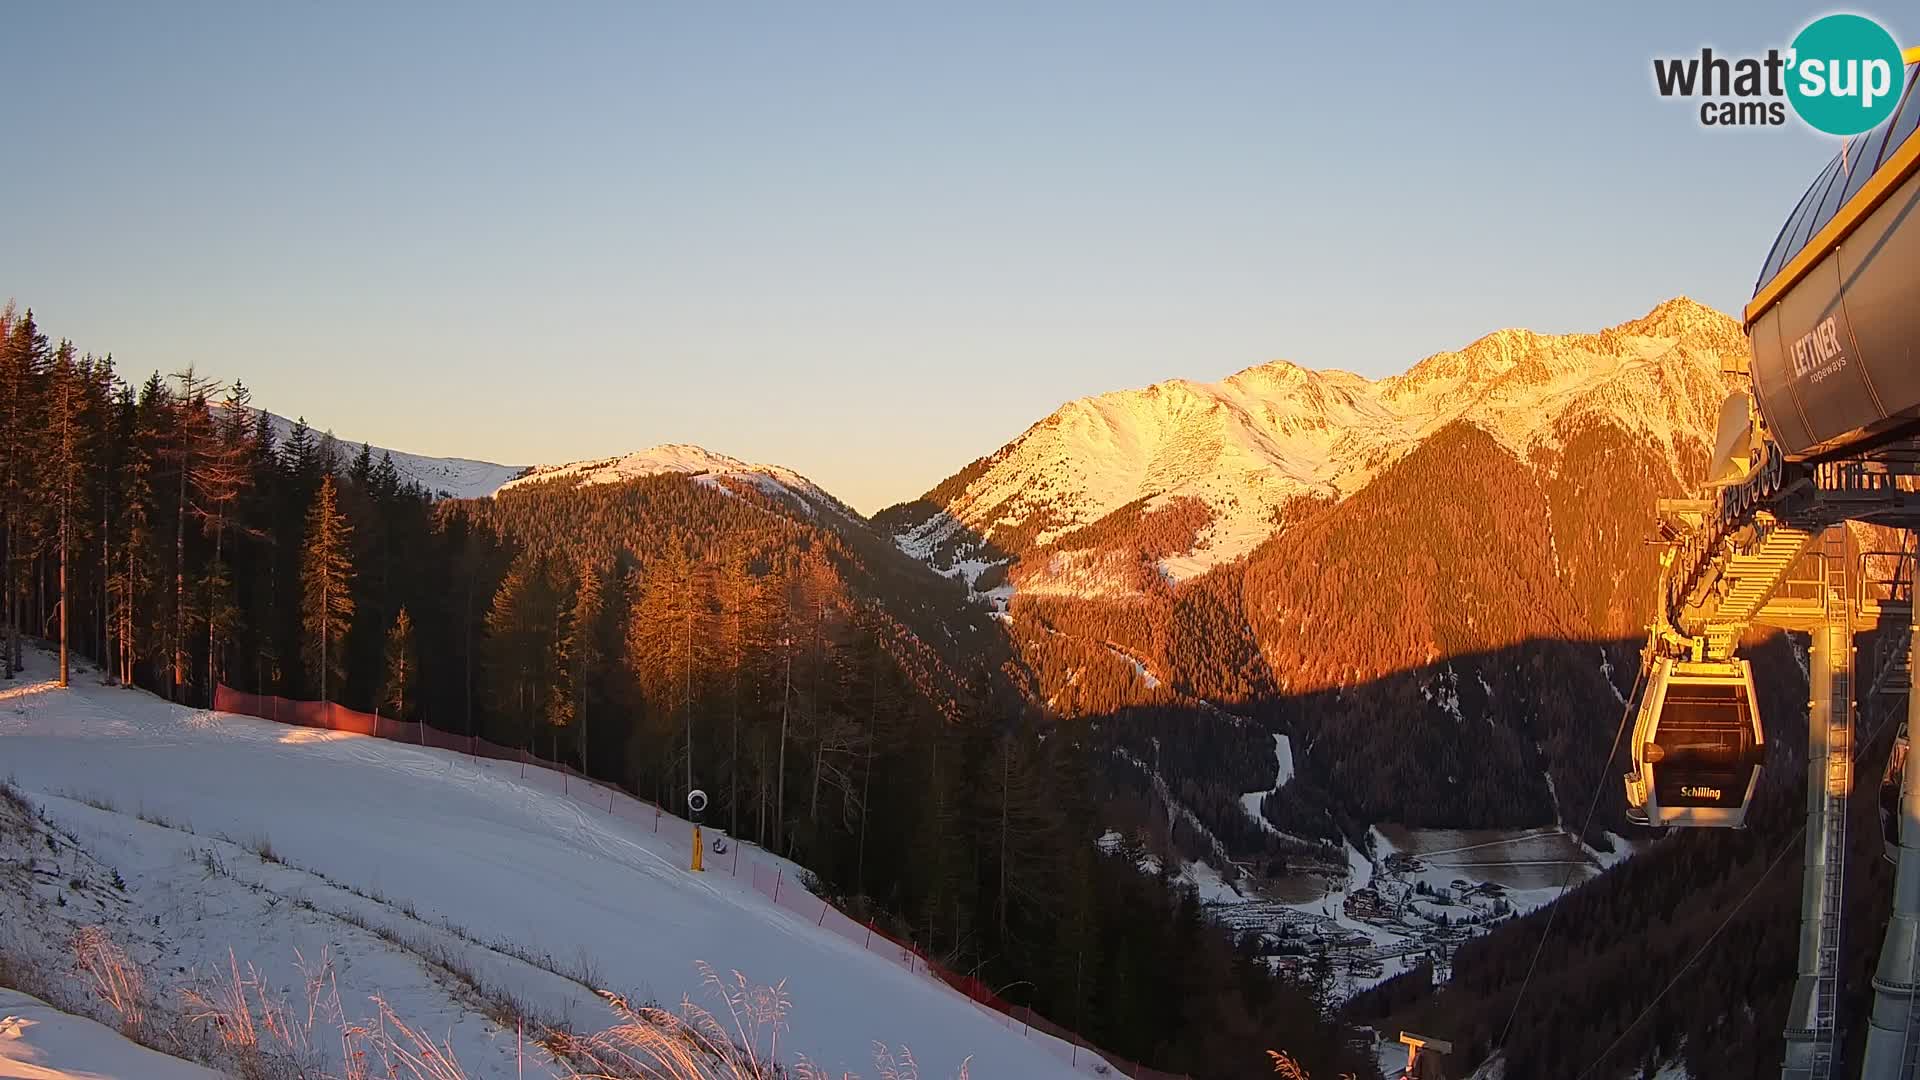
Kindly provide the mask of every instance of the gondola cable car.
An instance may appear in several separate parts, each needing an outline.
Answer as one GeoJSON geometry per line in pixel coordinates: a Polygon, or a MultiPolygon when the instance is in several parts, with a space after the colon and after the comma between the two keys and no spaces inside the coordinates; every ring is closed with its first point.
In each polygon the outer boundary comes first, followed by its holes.
{"type": "Polygon", "coordinates": [[[1651,663],[1635,721],[1630,749],[1633,771],[1624,776],[1630,819],[1653,826],[1741,828],[1758,784],[1765,749],[1764,734],[1756,703],[1749,663],[1745,660],[1679,660],[1661,656],[1651,663]]]}

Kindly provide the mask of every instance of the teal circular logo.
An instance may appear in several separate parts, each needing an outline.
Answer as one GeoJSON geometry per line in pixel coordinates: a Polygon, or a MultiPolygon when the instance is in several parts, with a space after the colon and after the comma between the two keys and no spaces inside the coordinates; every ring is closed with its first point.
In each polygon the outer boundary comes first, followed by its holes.
{"type": "Polygon", "coordinates": [[[1856,14],[1832,14],[1816,20],[1801,31],[1793,41],[1787,90],[1792,107],[1805,122],[1819,131],[1836,136],[1850,136],[1869,131],[1888,119],[1899,103],[1904,85],[1903,53],[1893,36],[1875,21],[1856,14]]]}

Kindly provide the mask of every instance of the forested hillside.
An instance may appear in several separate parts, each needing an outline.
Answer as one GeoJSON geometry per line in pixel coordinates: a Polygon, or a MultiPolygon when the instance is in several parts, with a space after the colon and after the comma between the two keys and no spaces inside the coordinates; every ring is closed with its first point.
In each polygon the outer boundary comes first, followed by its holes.
{"type": "MultiPolygon", "coordinates": [[[[1684,480],[1612,429],[1576,432],[1556,474],[1531,468],[1481,430],[1461,423],[1441,432],[1352,498],[1268,543],[1248,561],[1244,603],[1252,633],[1289,699],[1289,721],[1305,741],[1307,770],[1342,795],[1343,807],[1358,820],[1463,827],[1543,825],[1581,812],[1593,787],[1591,761],[1602,752],[1622,695],[1629,692],[1644,604],[1657,565],[1643,539],[1652,534],[1655,500],[1683,490],[1684,480]]],[[[1606,827],[1623,827],[1621,795],[1608,786],[1606,827]]]]}
{"type": "Polygon", "coordinates": [[[711,816],[731,832],[802,860],[849,909],[903,932],[946,960],[1119,1054],[1200,1076],[1244,1076],[1269,1045],[1285,1045],[1319,1073],[1371,1072],[1371,1056],[1313,1002],[1203,920],[1195,901],[1100,849],[1103,752],[1087,717],[1049,723],[1030,692],[1038,676],[962,588],[908,559],[856,518],[810,512],[751,485],[677,474],[581,487],[561,478],[516,486],[494,500],[436,501],[402,479],[390,461],[297,424],[283,440],[246,408],[247,390],[191,371],[124,382],[111,361],[49,339],[29,314],[7,309],[0,335],[0,605],[11,677],[26,636],[67,643],[120,680],[192,705],[209,702],[213,685],[336,701],[528,748],[673,805],[693,782],[716,796],[711,816]]]}
{"type": "MultiPolygon", "coordinates": [[[[1435,988],[1425,970],[1397,979],[1352,1003],[1349,1015],[1364,1022],[1450,1032],[1469,1062],[1499,1051],[1510,1076],[1621,1076],[1679,1059],[1693,1076],[1743,1080],[1777,1076],[1798,947],[1806,769],[1804,636],[1776,635],[1749,641],[1762,712],[1769,717],[1769,758],[1746,830],[1675,830],[1617,868],[1568,894],[1547,935],[1547,911],[1502,925],[1457,953],[1449,982],[1435,988]]],[[[1872,793],[1882,772],[1903,702],[1890,713],[1884,700],[1863,704],[1859,719],[1860,758],[1849,820],[1840,1007],[1847,1045],[1842,1060],[1857,1063],[1872,998],[1870,981],[1888,916],[1892,868],[1881,856],[1880,826],[1872,793]]],[[[1875,656],[1872,635],[1860,639],[1860,656],[1875,656]]]]}
{"type": "MultiPolygon", "coordinates": [[[[1266,803],[1269,821],[1295,836],[1363,840],[1368,824],[1388,821],[1436,827],[1514,827],[1552,824],[1585,808],[1594,785],[1591,769],[1630,682],[1658,552],[1649,546],[1656,498],[1686,490],[1664,455],[1635,442],[1616,426],[1572,422],[1551,463],[1525,462],[1484,430],[1462,421],[1443,429],[1345,501],[1307,503],[1250,557],[1177,584],[1153,576],[1130,598],[1015,593],[1009,605],[1009,633],[1051,707],[1062,713],[1116,718],[1101,731],[1136,756],[1149,757],[1159,736],[1167,781],[1207,828],[1245,858],[1281,855],[1288,846],[1247,821],[1238,798],[1264,786],[1268,758],[1257,749],[1267,730],[1291,733],[1299,772],[1295,785],[1266,803]]],[[[1622,796],[1608,785],[1596,828],[1624,829],[1622,796]]]]}
{"type": "MultiPolygon", "coordinates": [[[[1737,323],[1682,297],[1599,334],[1548,335],[1503,329],[1381,381],[1275,362],[1209,385],[1176,381],[1072,402],[925,495],[875,517],[907,552],[995,596],[1021,664],[1051,712],[1117,719],[1100,727],[1112,745],[1143,761],[1160,752],[1167,782],[1212,834],[1249,859],[1280,854],[1272,831],[1249,826],[1239,796],[1262,787],[1263,755],[1245,756],[1264,731],[1291,734],[1299,769],[1291,789],[1267,800],[1269,821],[1297,837],[1363,839],[1370,822],[1462,827],[1550,825],[1585,804],[1594,784],[1583,765],[1602,749],[1594,721],[1625,693],[1659,553],[1649,544],[1657,498],[1685,494],[1701,472],[1730,361],[1746,350],[1737,323]]],[[[1620,795],[1611,793],[1599,823],[1622,829],[1620,795]]]]}

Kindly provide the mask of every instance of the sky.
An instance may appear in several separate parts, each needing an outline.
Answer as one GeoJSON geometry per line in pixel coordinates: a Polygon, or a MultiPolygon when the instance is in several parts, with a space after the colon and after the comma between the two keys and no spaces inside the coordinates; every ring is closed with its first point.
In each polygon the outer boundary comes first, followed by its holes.
{"type": "MultiPolygon", "coordinates": [[[[8,138],[0,166],[0,290],[85,350],[112,354],[130,377],[185,367],[249,384],[258,405],[394,449],[520,464],[568,461],[679,441],[798,469],[865,512],[914,497],[1072,398],[1177,377],[1208,381],[1275,358],[1381,377],[1503,326],[1574,332],[1620,323],[1679,293],[1737,312],[1778,228],[1835,143],[1800,126],[1715,131],[1652,89],[1651,58],[1782,46],[1825,7],[1762,2],[1537,4],[1029,3],[210,4],[39,2],[8,6],[0,87],[8,138]]],[[[1920,44],[1920,18],[1889,5],[1875,14],[1906,44],[1920,44]]]]}

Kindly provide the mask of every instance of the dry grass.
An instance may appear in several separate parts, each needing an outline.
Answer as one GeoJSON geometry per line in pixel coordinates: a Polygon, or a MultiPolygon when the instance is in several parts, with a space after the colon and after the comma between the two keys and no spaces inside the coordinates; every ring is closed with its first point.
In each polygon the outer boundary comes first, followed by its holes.
{"type": "Polygon", "coordinates": [[[730,981],[724,981],[709,966],[701,965],[702,980],[723,1006],[727,1020],[685,999],[677,1012],[650,1006],[635,1007],[614,993],[601,994],[622,1022],[588,1038],[572,1040],[560,1053],[580,1077],[659,1077],[665,1080],[773,1080],[782,1075],[777,1060],[779,1039],[792,1004],[783,984],[755,987],[736,971],[730,981]]]}
{"type": "MultiPolygon", "coordinates": [[[[128,1037],[154,1049],[213,1067],[244,1080],[468,1080],[451,1043],[437,1040],[402,1018],[383,997],[372,997],[373,1017],[351,1021],[341,1000],[330,950],[313,963],[296,951],[301,988],[289,994],[276,990],[252,963],[242,967],[231,949],[228,966],[181,990],[177,1006],[152,1000],[139,967],[102,927],[88,926],[76,931],[68,945],[74,967],[101,1005],[115,1014],[128,1037]],[[322,1064],[337,1053],[337,1063],[331,1070],[322,1064]]],[[[564,1080],[858,1080],[851,1073],[834,1077],[802,1058],[792,1067],[779,1064],[779,1047],[793,1005],[784,985],[754,986],[736,971],[725,979],[705,964],[699,966],[703,984],[717,1003],[713,1011],[684,998],[676,1010],[633,1004],[616,994],[600,992],[619,1022],[591,1036],[575,1035],[563,1026],[528,1019],[526,1006],[497,989],[485,987],[455,957],[439,954],[430,965],[454,977],[497,1025],[515,1034],[517,1054],[534,1057],[564,1080]]],[[[879,1080],[919,1080],[920,1070],[910,1051],[874,1044],[879,1080]]],[[[968,1066],[963,1063],[956,1077],[968,1080],[968,1066]]],[[[16,974],[0,962],[0,974],[16,974]]]]}
{"type": "Polygon", "coordinates": [[[296,949],[295,956],[304,989],[303,1000],[293,1001],[274,989],[251,962],[243,972],[230,948],[228,970],[205,983],[182,991],[183,1015],[188,1022],[210,1029],[213,1040],[222,1050],[223,1063],[248,1080],[271,1077],[319,1077],[316,1039],[346,1028],[345,1014],[340,1002],[330,951],[324,952],[318,963],[311,963],[296,949]]]}
{"type": "Polygon", "coordinates": [[[44,967],[33,963],[19,947],[10,932],[11,927],[0,927],[0,929],[9,932],[0,936],[0,985],[51,1003],[58,991],[44,967]]]}
{"type": "MultiPolygon", "coordinates": [[[[567,1080],[808,1080],[859,1080],[853,1073],[843,1073],[838,1079],[801,1056],[791,1070],[778,1062],[779,1041],[793,1006],[783,982],[769,986],[752,985],[737,970],[725,979],[704,963],[699,965],[703,983],[720,1005],[717,1013],[684,998],[677,1012],[655,1007],[633,1007],[616,995],[602,993],[621,1023],[586,1039],[574,1040],[561,1056],[567,1080]]],[[[904,1046],[897,1055],[887,1044],[875,1043],[874,1056],[881,1080],[920,1080],[919,1065],[904,1046]]],[[[969,1063],[963,1061],[955,1080],[969,1080],[969,1063]]]]}
{"type": "Polygon", "coordinates": [[[103,928],[96,926],[85,926],[75,931],[69,946],[75,966],[99,998],[118,1015],[122,1030],[138,1030],[145,1021],[146,997],[144,979],[138,967],[103,928]]]}
{"type": "Polygon", "coordinates": [[[136,811],[136,815],[139,820],[159,827],[191,834],[193,830],[190,823],[183,821],[176,821],[157,811],[150,811],[143,805],[136,811]]]}
{"type": "Polygon", "coordinates": [[[33,807],[18,789],[13,777],[9,776],[4,780],[0,780],[0,803],[9,809],[23,821],[30,822],[34,816],[33,807]]]}
{"type": "Polygon", "coordinates": [[[106,813],[118,814],[119,810],[114,802],[107,797],[95,794],[85,794],[73,791],[68,791],[63,794],[68,798],[106,813]]]}
{"type": "MultiPolygon", "coordinates": [[[[1268,1050],[1267,1052],[1274,1065],[1274,1072],[1286,1080],[1312,1080],[1304,1067],[1288,1052],[1268,1050]]],[[[1354,1073],[1343,1073],[1338,1080],[1357,1080],[1354,1073]]]]}
{"type": "Polygon", "coordinates": [[[263,862],[278,865],[284,862],[274,848],[269,837],[264,832],[251,838],[244,846],[263,862]]]}
{"type": "Polygon", "coordinates": [[[371,1024],[343,1029],[343,1048],[347,1050],[347,1070],[342,1080],[371,1080],[376,1077],[398,1080],[467,1080],[467,1074],[459,1064],[449,1043],[437,1043],[400,1019],[383,999],[374,997],[379,1017],[371,1024]]]}

